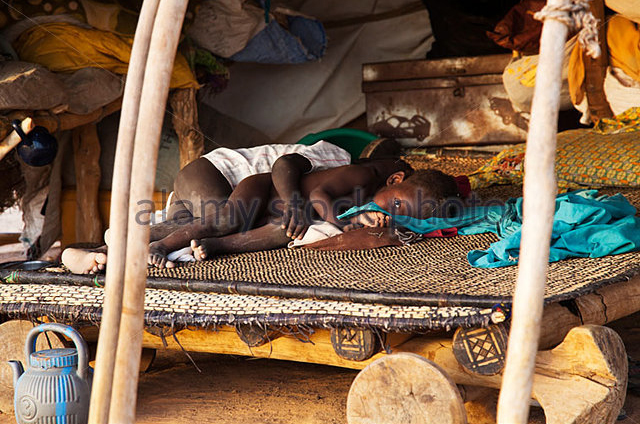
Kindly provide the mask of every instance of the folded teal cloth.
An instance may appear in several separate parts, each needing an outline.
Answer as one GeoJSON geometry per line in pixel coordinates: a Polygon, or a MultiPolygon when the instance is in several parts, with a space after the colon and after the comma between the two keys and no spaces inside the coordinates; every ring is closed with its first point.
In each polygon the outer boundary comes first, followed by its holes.
{"type": "MultiPolygon", "coordinates": [[[[563,194],[557,197],[551,241],[549,261],[553,262],[572,257],[598,257],[640,250],[640,218],[635,217],[636,210],[621,193],[613,196],[598,196],[597,190],[582,190],[563,194]]],[[[460,235],[466,235],[490,232],[497,234],[501,239],[494,243],[486,250],[475,250],[468,253],[467,258],[473,267],[490,268],[514,265],[518,262],[521,235],[523,198],[511,198],[502,206],[477,207],[464,209],[460,215],[450,218],[431,218],[423,220],[404,216],[393,216],[394,224],[422,234],[437,230],[455,227],[460,235]]],[[[376,211],[391,215],[375,204],[371,203],[363,206],[352,208],[338,218],[348,218],[366,211],[376,211]]]]}

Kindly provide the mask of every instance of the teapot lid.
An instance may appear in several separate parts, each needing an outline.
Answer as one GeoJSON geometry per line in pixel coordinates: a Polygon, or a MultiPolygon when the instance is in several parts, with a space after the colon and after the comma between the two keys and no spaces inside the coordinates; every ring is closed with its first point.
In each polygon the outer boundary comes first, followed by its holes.
{"type": "Polygon", "coordinates": [[[30,366],[43,369],[56,368],[61,368],[71,366],[76,366],[78,363],[78,356],[76,348],[57,348],[53,349],[43,350],[35,352],[30,355],[30,366]]]}

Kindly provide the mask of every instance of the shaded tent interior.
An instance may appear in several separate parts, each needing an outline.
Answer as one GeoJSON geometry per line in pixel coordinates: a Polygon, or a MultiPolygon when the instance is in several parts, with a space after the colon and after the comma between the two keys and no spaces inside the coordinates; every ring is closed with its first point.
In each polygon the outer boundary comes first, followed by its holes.
{"type": "MultiPolygon", "coordinates": [[[[453,54],[453,52],[447,51],[446,47],[439,47],[437,51],[441,57],[453,54]]],[[[350,119],[351,118],[355,118],[355,116],[350,116],[347,114],[343,114],[345,115],[338,115],[340,119],[345,119],[349,118],[349,122],[343,122],[339,125],[346,124],[351,121],[351,125],[358,125],[352,121],[354,120],[350,119]]],[[[450,43],[458,48],[459,48],[463,45],[462,44],[455,42],[450,43]]],[[[487,53],[494,53],[494,51],[490,50],[493,48],[487,46],[487,53]]],[[[200,109],[201,124],[202,124],[202,117],[206,114],[201,110],[200,109]]],[[[446,40],[446,36],[442,38],[443,42],[441,45],[446,46],[446,43],[443,41],[446,40]]],[[[355,115],[355,112],[352,111],[358,109],[354,107],[354,109],[349,111],[355,115]]],[[[107,127],[102,129],[102,131],[107,131],[110,129],[107,127]]],[[[217,140],[217,139],[214,135],[213,140],[217,140]]],[[[108,119],[116,119],[112,117],[110,118],[105,118],[108,119]]],[[[472,36],[470,39],[476,40],[472,36]]],[[[472,50],[477,47],[477,46],[473,48],[469,48],[472,50]]],[[[100,130],[98,130],[98,134],[100,134],[100,130]]],[[[224,99],[220,100],[218,101],[224,101],[224,99]]],[[[436,33],[436,39],[437,37],[437,31],[436,33]]],[[[258,66],[259,69],[262,66],[258,66]]],[[[435,30],[435,25],[434,27],[434,32],[435,30]]],[[[498,15],[496,12],[496,16],[498,15]]],[[[226,119],[228,118],[224,118],[222,119],[226,119]]],[[[360,125],[362,125],[361,122],[360,125]]],[[[460,52],[455,52],[458,53],[460,52]]],[[[234,69],[236,68],[231,68],[234,69]]],[[[336,126],[338,125],[333,125],[336,126]]],[[[260,136],[255,136],[258,137],[260,136]]]]}
{"type": "MultiPolygon", "coordinates": [[[[198,94],[196,133],[204,134],[193,141],[186,140],[189,128],[183,129],[176,134],[172,114],[179,114],[182,120],[193,121],[196,112],[193,99],[185,99],[172,106],[168,104],[156,181],[156,191],[171,190],[173,178],[182,164],[189,160],[189,153],[179,151],[177,138],[183,139],[184,150],[207,151],[216,146],[239,147],[276,142],[292,143],[309,133],[342,126],[367,129],[363,118],[364,96],[361,91],[361,63],[407,59],[435,58],[471,54],[478,49],[484,54],[507,51],[483,36],[514,2],[481,2],[482,6],[468,2],[451,2],[446,11],[434,3],[426,6],[435,9],[428,14],[419,2],[389,1],[372,4],[362,2],[348,6],[336,3],[320,8],[312,2],[292,2],[291,8],[319,17],[326,25],[329,38],[328,50],[322,61],[291,65],[270,65],[247,63],[230,64],[231,77],[226,90],[218,94],[206,84],[198,94]],[[442,16],[443,21],[470,21],[454,33],[445,26],[431,30],[429,16],[442,16]],[[396,32],[396,36],[383,38],[376,34],[399,25],[407,28],[396,32]],[[243,84],[252,87],[247,91],[242,89],[243,84]]],[[[122,89],[121,79],[101,73],[93,78],[83,78],[84,87],[69,85],[39,67],[30,83],[18,80],[13,86],[25,103],[42,104],[46,110],[5,110],[0,138],[4,138],[9,130],[9,118],[34,114],[43,116],[38,120],[61,138],[63,167],[59,183],[64,189],[59,203],[66,206],[65,215],[76,215],[74,205],[76,199],[95,210],[95,186],[104,191],[110,190],[119,109],[118,96],[122,89]],[[65,90],[77,99],[103,99],[104,106],[90,111],[92,101],[78,107],[68,106],[68,97],[61,94],[65,90]],[[87,191],[76,192],[76,174],[81,175],[87,191]],[[86,137],[87,149],[73,148],[70,136],[81,142],[86,137]],[[86,154],[74,166],[74,152],[86,154]],[[96,171],[96,157],[100,158],[100,179],[96,171]],[[105,87],[102,93],[95,93],[96,87],[105,87]],[[47,98],[41,97],[45,87],[49,93],[47,98]],[[74,135],[59,131],[73,129],[74,135]]],[[[73,242],[98,242],[105,227],[106,210],[91,216],[101,216],[102,222],[98,227],[87,223],[75,225],[73,216],[65,220],[63,235],[64,245],[73,242]]],[[[7,205],[17,198],[11,191],[24,189],[14,157],[2,161],[12,179],[3,179],[3,197],[7,205]]],[[[119,13],[119,30],[132,32],[132,13],[119,13]]],[[[34,257],[48,246],[59,234],[47,236],[33,252],[34,257]]],[[[139,10],[141,1],[121,2],[125,10],[139,10]]],[[[31,177],[30,185],[45,185],[46,174],[31,177]]],[[[12,15],[21,16],[5,5],[2,12],[11,21],[12,15]]],[[[9,61],[2,66],[6,73],[20,75],[19,71],[8,70],[9,61]]],[[[41,194],[34,202],[41,209],[44,200],[41,194]]]]}

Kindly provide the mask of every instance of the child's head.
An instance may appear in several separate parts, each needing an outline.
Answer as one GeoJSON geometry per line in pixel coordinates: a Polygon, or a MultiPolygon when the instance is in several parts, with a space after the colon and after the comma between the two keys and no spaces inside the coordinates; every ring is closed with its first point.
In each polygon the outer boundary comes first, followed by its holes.
{"type": "Polygon", "coordinates": [[[437,170],[429,169],[417,171],[409,175],[403,172],[396,172],[388,178],[387,185],[378,191],[373,198],[375,203],[393,215],[404,215],[424,219],[434,216],[447,216],[448,214],[442,207],[447,199],[459,197],[458,185],[453,177],[437,170]]]}

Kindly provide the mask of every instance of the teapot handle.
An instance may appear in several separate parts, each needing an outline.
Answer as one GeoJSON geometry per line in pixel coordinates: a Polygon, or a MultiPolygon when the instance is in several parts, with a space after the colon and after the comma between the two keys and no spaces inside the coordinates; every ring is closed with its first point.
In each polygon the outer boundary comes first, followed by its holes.
{"type": "Polygon", "coordinates": [[[22,122],[20,120],[16,119],[11,122],[11,125],[16,132],[19,136],[22,141],[26,143],[27,141],[27,136],[21,127],[22,122]]]}
{"type": "Polygon", "coordinates": [[[64,324],[54,323],[47,323],[36,326],[28,333],[25,344],[25,355],[27,362],[35,350],[37,337],[42,333],[48,331],[56,332],[64,335],[70,338],[74,343],[78,352],[78,374],[81,379],[86,380],[88,376],[88,348],[86,342],[78,332],[73,328],[64,324]]]}

